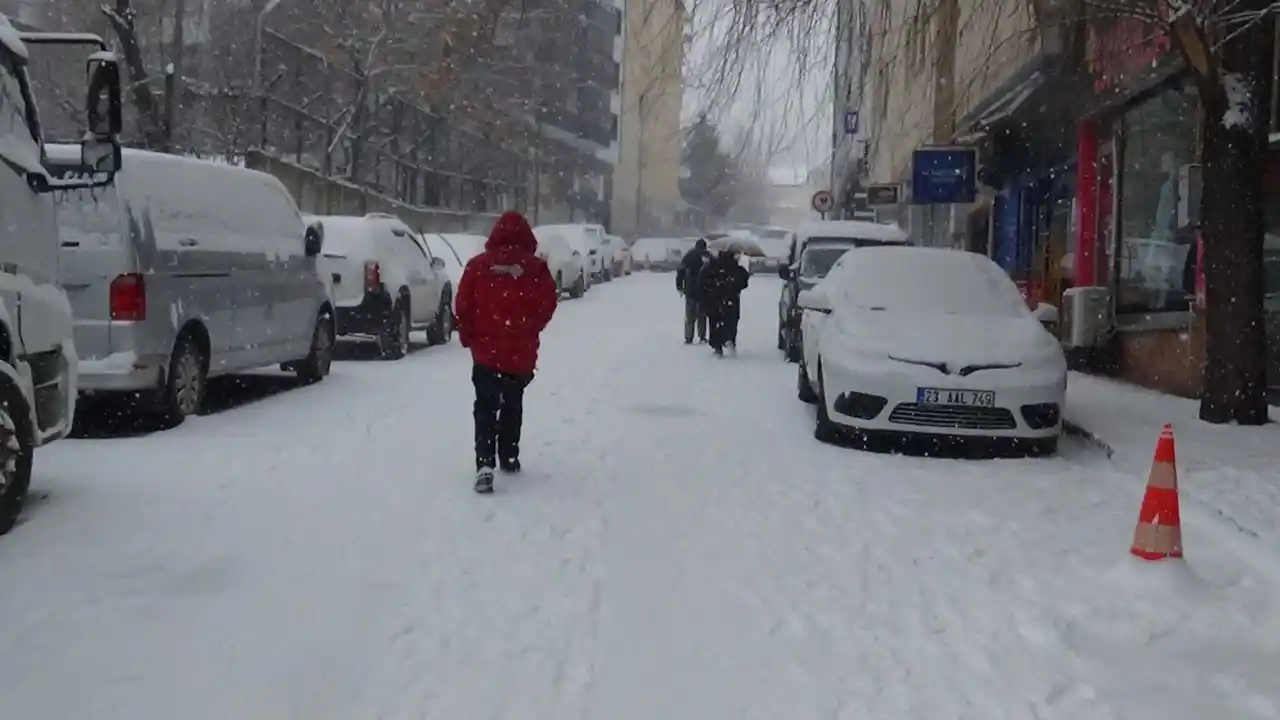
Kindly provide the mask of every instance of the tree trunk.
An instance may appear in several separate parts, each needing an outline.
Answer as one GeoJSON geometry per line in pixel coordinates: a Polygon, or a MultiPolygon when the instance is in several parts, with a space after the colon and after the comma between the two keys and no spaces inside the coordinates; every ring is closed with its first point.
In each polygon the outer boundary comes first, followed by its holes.
{"type": "Polygon", "coordinates": [[[1220,47],[1216,77],[1196,76],[1204,112],[1202,117],[1204,146],[1202,220],[1206,290],[1206,357],[1200,418],[1206,422],[1257,425],[1268,422],[1263,291],[1263,180],[1268,149],[1267,128],[1273,49],[1272,21],[1268,18],[1241,32],[1235,25],[1227,29],[1238,34],[1220,47]],[[1248,103],[1240,103],[1239,86],[1252,89],[1248,103]]]}
{"type": "Polygon", "coordinates": [[[130,78],[131,98],[136,111],[145,147],[149,149],[162,149],[165,145],[165,138],[158,106],[151,88],[136,30],[136,14],[129,0],[116,0],[115,8],[103,4],[102,10],[116,33],[130,78]]]}

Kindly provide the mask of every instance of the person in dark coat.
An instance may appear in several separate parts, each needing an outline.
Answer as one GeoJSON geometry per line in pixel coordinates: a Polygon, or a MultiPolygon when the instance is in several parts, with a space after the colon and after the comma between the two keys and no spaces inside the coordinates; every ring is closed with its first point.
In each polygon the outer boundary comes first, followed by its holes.
{"type": "Polygon", "coordinates": [[[692,344],[696,328],[699,342],[707,342],[707,316],[702,299],[701,275],[712,259],[705,239],[698,239],[693,249],[686,253],[676,273],[676,289],[685,297],[685,311],[684,334],[686,344],[692,344]]]}
{"type": "Polygon", "coordinates": [[[750,274],[747,269],[743,268],[732,250],[724,249],[712,262],[702,276],[702,291],[710,324],[710,343],[715,354],[722,357],[725,348],[729,347],[736,353],[737,330],[740,317],[740,295],[748,286],[750,274]]]}
{"type": "Polygon", "coordinates": [[[506,472],[520,472],[519,447],[522,428],[523,392],[534,377],[541,334],[554,315],[558,300],[556,284],[545,262],[536,256],[537,242],[528,222],[517,212],[506,212],[498,219],[485,245],[485,251],[468,261],[456,292],[454,307],[460,343],[471,350],[473,361],[472,380],[475,390],[474,414],[477,493],[492,493],[495,464],[506,472]]]}

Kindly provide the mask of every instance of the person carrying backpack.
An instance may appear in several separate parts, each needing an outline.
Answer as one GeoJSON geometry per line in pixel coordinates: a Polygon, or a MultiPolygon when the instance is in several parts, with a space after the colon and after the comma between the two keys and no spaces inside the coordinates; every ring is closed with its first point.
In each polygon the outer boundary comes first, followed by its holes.
{"type": "Polygon", "coordinates": [[[523,393],[534,377],[541,334],[554,315],[558,300],[557,286],[545,262],[536,256],[537,242],[530,226],[521,214],[508,210],[496,221],[482,253],[469,260],[459,283],[454,303],[459,342],[471,351],[473,360],[472,379],[475,391],[474,411],[476,472],[475,491],[492,494],[495,466],[510,474],[520,472],[519,447],[522,431],[523,393]]]}

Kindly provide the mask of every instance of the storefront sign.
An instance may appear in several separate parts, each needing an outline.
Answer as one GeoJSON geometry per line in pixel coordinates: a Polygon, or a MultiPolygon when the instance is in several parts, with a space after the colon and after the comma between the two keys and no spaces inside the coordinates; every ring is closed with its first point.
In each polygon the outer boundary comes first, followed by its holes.
{"type": "Polygon", "coordinates": [[[1095,94],[1103,98],[1142,87],[1149,80],[1167,75],[1178,59],[1171,38],[1164,28],[1136,18],[1120,17],[1109,23],[1097,23],[1090,30],[1088,60],[1095,94]]]}
{"type": "Polygon", "coordinates": [[[967,147],[930,147],[917,150],[913,153],[912,200],[913,204],[953,204],[974,202],[977,194],[976,171],[977,161],[975,149],[967,147]]]}

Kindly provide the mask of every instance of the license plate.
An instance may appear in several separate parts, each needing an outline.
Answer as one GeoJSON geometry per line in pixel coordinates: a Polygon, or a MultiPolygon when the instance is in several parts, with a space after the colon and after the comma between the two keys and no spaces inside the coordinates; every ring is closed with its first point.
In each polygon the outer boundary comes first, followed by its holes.
{"type": "Polygon", "coordinates": [[[994,391],[974,390],[958,390],[920,387],[917,391],[917,403],[925,405],[943,405],[981,407],[987,408],[995,406],[996,397],[994,391]]]}

